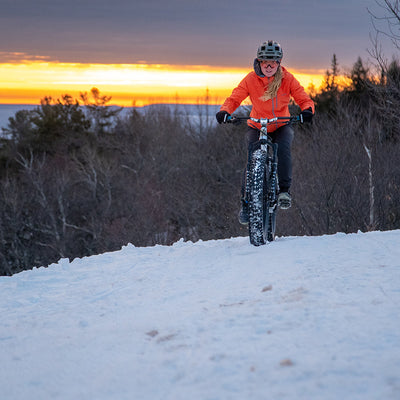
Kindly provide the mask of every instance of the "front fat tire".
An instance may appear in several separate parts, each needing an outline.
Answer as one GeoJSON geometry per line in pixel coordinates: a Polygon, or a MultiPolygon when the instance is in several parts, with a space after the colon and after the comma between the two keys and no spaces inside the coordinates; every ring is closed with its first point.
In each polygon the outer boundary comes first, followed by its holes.
{"type": "Polygon", "coordinates": [[[268,205],[265,200],[266,198],[267,183],[266,178],[268,174],[266,162],[267,155],[265,151],[258,149],[253,154],[249,174],[250,181],[249,202],[249,233],[250,243],[256,246],[264,245],[267,241],[271,241],[274,239],[274,235],[269,228],[274,228],[275,224],[275,214],[272,215],[268,213],[268,205]]]}

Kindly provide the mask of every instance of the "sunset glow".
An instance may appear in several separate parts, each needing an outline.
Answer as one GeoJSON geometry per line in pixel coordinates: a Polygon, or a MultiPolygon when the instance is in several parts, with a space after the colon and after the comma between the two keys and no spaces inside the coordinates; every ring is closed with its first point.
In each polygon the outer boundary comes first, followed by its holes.
{"type": "MultiPolygon", "coordinates": [[[[141,106],[152,103],[187,103],[206,102],[212,104],[219,104],[230,94],[232,90],[251,69],[228,68],[204,66],[190,66],[135,64],[93,64],[32,61],[33,62],[7,63],[0,64],[0,104],[38,104],[41,98],[48,96],[58,98],[63,94],[69,94],[78,99],[81,92],[88,92],[94,87],[98,88],[102,94],[112,96],[111,103],[123,106],[141,106]]],[[[324,71],[298,71],[289,69],[306,89],[312,84],[318,89],[324,78],[324,71]]]]}

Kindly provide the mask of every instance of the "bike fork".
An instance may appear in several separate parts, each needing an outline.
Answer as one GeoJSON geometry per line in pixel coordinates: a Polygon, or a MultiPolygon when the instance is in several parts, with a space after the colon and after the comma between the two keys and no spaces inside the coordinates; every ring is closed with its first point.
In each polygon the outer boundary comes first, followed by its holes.
{"type": "Polygon", "coordinates": [[[271,162],[270,186],[269,194],[270,205],[270,209],[269,211],[270,213],[274,211],[276,207],[277,199],[277,184],[278,186],[277,177],[278,160],[277,158],[278,144],[274,143],[272,144],[272,148],[273,156],[271,162]]]}

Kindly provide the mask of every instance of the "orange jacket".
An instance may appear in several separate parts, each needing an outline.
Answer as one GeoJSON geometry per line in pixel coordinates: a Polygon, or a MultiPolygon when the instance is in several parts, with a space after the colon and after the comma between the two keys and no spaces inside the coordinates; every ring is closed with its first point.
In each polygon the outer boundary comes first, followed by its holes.
{"type": "MultiPolygon", "coordinates": [[[[248,74],[232,92],[231,96],[227,98],[221,108],[221,111],[226,111],[231,114],[240,106],[241,102],[249,96],[253,107],[250,116],[256,118],[263,118],[286,117],[290,116],[288,107],[291,96],[303,111],[308,108],[311,108],[314,114],[314,103],[307,94],[296,78],[283,67],[282,68],[283,75],[281,85],[277,92],[277,96],[272,99],[265,101],[261,99],[269,84],[274,78],[260,77],[253,71],[248,74]]],[[[272,132],[283,124],[278,122],[267,129],[272,132]]],[[[259,129],[261,125],[249,120],[248,125],[259,129]]]]}

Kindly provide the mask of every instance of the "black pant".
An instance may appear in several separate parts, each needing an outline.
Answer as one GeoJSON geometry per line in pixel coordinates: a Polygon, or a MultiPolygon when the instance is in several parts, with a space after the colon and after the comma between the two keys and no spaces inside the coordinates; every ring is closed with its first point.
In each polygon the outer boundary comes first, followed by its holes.
{"type": "MultiPolygon", "coordinates": [[[[294,131],[290,125],[284,125],[273,132],[269,134],[273,142],[278,144],[278,175],[280,191],[289,191],[292,181],[292,170],[291,147],[294,135],[294,131]]],[[[258,130],[250,127],[248,127],[247,134],[248,151],[250,152],[252,143],[258,141],[260,134],[258,130]]],[[[243,183],[242,194],[244,194],[244,181],[243,183]]]]}

